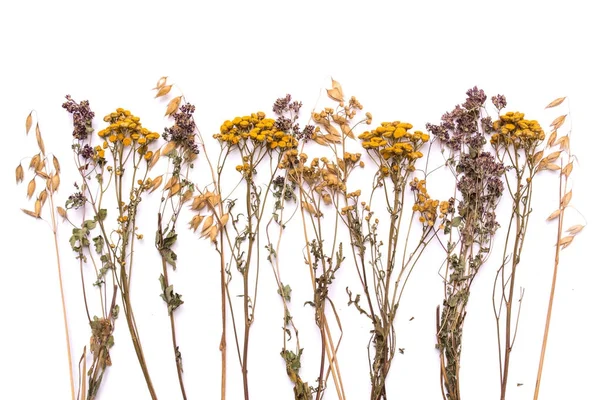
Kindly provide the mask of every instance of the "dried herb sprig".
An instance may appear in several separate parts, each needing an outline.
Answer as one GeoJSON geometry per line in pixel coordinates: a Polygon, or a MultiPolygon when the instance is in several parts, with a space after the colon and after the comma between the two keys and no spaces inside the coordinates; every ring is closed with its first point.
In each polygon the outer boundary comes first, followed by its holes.
{"type": "Polygon", "coordinates": [[[155,245],[161,256],[162,266],[162,273],[159,278],[161,286],[161,298],[165,301],[170,322],[172,343],[175,363],[178,375],[180,389],[183,398],[187,399],[183,376],[183,364],[182,355],[177,340],[174,312],[183,302],[180,294],[175,292],[169,278],[168,264],[175,270],[177,263],[177,255],[173,249],[178,237],[176,229],[180,214],[184,204],[191,200],[196,186],[190,180],[189,176],[199,152],[196,131],[196,125],[193,119],[195,107],[190,104],[179,105],[183,96],[172,98],[165,113],[174,119],[174,125],[164,130],[163,137],[166,143],[161,150],[161,155],[168,159],[166,173],[153,179],[151,191],[160,187],[164,177],[168,178],[162,188],[162,195],[159,207],[158,218],[158,226],[155,245]]]}
{"type": "MultiPolygon", "coordinates": [[[[67,215],[62,207],[55,207],[55,195],[59,188],[61,170],[59,160],[55,155],[47,155],[39,124],[37,121],[35,127],[36,140],[39,151],[31,157],[28,169],[33,171],[33,176],[28,184],[26,194],[28,199],[32,199],[36,191],[37,182],[41,181],[43,186],[35,198],[33,210],[21,209],[24,213],[36,219],[43,219],[42,214],[44,207],[48,206],[49,218],[48,222],[52,231],[58,277],[66,345],[70,387],[72,400],[76,399],[71,350],[71,343],[62,276],[62,267],[58,243],[58,217],[67,215]]],[[[25,170],[20,162],[15,172],[17,185],[25,179],[25,170]]],[[[26,135],[31,131],[33,124],[33,112],[30,112],[26,119],[26,135]]]]}
{"type": "Polygon", "coordinates": [[[460,400],[460,373],[463,329],[471,286],[476,275],[488,258],[495,232],[499,226],[495,211],[504,190],[502,179],[505,169],[503,164],[497,161],[493,155],[484,149],[486,141],[483,135],[491,129],[490,117],[484,116],[485,93],[475,87],[467,91],[467,99],[464,103],[442,117],[442,122],[438,125],[428,124],[427,128],[449,152],[447,163],[456,178],[455,192],[461,194],[457,200],[454,196],[442,207],[446,216],[441,227],[449,237],[446,249],[447,256],[444,277],[444,300],[441,315],[439,307],[437,313],[437,347],[440,352],[440,374],[443,399],[460,400]],[[457,238],[453,239],[453,232],[457,233],[457,238]]]}
{"type": "MultiPolygon", "coordinates": [[[[84,221],[82,228],[88,230],[80,235],[74,234],[70,240],[73,247],[85,242],[91,230],[98,229],[100,234],[93,239],[96,252],[100,255],[102,267],[98,269],[98,284],[102,284],[106,273],[110,272],[119,289],[125,316],[138,360],[146,381],[151,398],[156,399],[156,395],[146,363],[132,307],[130,292],[131,273],[133,265],[135,239],[141,239],[142,235],[137,233],[136,220],[138,213],[138,207],[151,182],[147,181],[148,171],[156,155],[150,149],[150,145],[161,137],[158,133],[149,131],[141,125],[139,117],[135,116],[128,110],[120,108],[104,117],[104,121],[110,124],[97,133],[101,144],[93,146],[91,121],[93,116],[86,101],[78,105],[67,95],[67,102],[62,106],[73,115],[74,135],[73,151],[83,183],[67,202],[67,208],[75,208],[85,205],[90,207],[93,215],[92,219],[84,221]],[[106,194],[113,194],[118,216],[114,219],[108,217],[108,209],[103,207],[106,194]]],[[[91,383],[88,391],[96,390],[91,383]]],[[[107,321],[105,315],[103,320],[112,324],[112,320],[107,321]]],[[[110,313],[110,317],[116,309],[112,308],[110,313]]]]}
{"type": "MultiPolygon", "coordinates": [[[[497,330],[500,385],[500,399],[505,400],[506,394],[511,354],[516,338],[523,294],[523,288],[517,298],[515,285],[518,266],[521,260],[530,217],[533,211],[533,189],[537,173],[543,170],[554,170],[553,163],[558,157],[560,153],[550,154],[544,158],[544,150],[538,149],[545,138],[545,133],[537,121],[525,119],[525,115],[520,112],[505,112],[488,128],[491,135],[490,141],[495,151],[497,160],[506,166],[504,174],[507,189],[512,200],[512,210],[508,225],[508,231],[503,250],[502,263],[497,272],[492,296],[497,330]],[[515,311],[515,300],[518,304],[515,311]]],[[[499,113],[506,105],[506,101],[502,95],[491,98],[499,113]]]]}
{"type": "MultiPolygon", "coordinates": [[[[560,157],[552,163],[560,167],[560,171],[558,189],[558,200],[559,208],[550,214],[548,221],[557,221],[557,235],[555,247],[555,256],[551,287],[549,297],[544,331],[533,399],[537,400],[539,396],[546,349],[549,333],[560,258],[561,251],[571,244],[578,233],[582,231],[585,226],[580,224],[572,226],[566,229],[567,236],[563,231],[564,227],[565,211],[569,208],[572,197],[572,187],[570,184],[569,178],[573,169],[574,157],[571,152],[570,143],[571,131],[564,135],[558,138],[558,129],[563,125],[568,114],[558,116],[554,119],[551,125],[552,131],[548,141],[548,147],[553,148],[559,146],[560,157]]],[[[546,108],[552,108],[561,105],[566,97],[561,97],[551,102],[546,108]]]]}
{"type": "MultiPolygon", "coordinates": [[[[371,400],[388,399],[386,382],[397,347],[394,323],[403,293],[411,273],[423,251],[433,238],[438,227],[435,223],[438,217],[439,201],[430,199],[425,187],[425,180],[411,179],[416,169],[416,161],[423,157],[422,149],[430,136],[420,131],[411,132],[412,124],[399,121],[381,123],[378,127],[360,134],[358,138],[376,167],[370,192],[366,194],[368,200],[362,200],[360,190],[346,194],[346,207],[339,207],[346,223],[353,248],[354,263],[361,283],[361,291],[355,295],[348,289],[349,305],[354,305],[358,311],[370,320],[372,327],[369,349],[371,388],[371,400]],[[408,205],[406,196],[409,191],[414,191],[415,203],[411,211],[408,228],[402,245],[401,228],[408,205]],[[410,249],[409,239],[415,217],[419,219],[419,237],[416,247],[410,249]],[[380,218],[387,223],[387,243],[380,239],[380,218]],[[374,204],[385,204],[387,213],[373,209],[374,204]],[[368,305],[359,303],[364,297],[368,305]]],[[[371,123],[371,115],[367,113],[366,123],[371,123]]]]}

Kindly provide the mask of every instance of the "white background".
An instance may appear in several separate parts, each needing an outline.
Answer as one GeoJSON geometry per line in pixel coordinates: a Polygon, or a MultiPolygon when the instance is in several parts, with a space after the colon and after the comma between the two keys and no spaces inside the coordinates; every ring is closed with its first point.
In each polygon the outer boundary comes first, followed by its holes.
{"type": "MultiPolygon", "coordinates": [[[[2,271],[1,303],[4,311],[0,331],[0,399],[68,398],[69,393],[59,291],[49,226],[18,211],[27,205],[24,186],[14,186],[14,169],[22,159],[35,153],[33,137],[24,138],[24,121],[30,110],[36,109],[47,150],[59,156],[64,170],[70,169],[71,118],[61,107],[65,93],[78,100],[89,99],[98,118],[118,107],[128,108],[141,117],[145,126],[160,132],[168,122],[161,117],[166,103],[154,100],[151,89],[159,77],[167,74],[197,107],[196,120],[207,141],[225,119],[263,109],[268,112],[274,99],[290,93],[309,108],[325,99],[322,90],[333,76],[373,114],[376,122],[399,119],[409,121],[419,130],[464,100],[464,91],[476,85],[491,95],[505,93],[510,109],[522,111],[546,126],[559,113],[543,109],[554,97],[569,96],[562,110],[572,112],[566,125],[573,128],[572,149],[579,161],[573,174],[573,204],[587,219],[588,227],[563,254],[541,395],[541,399],[598,399],[597,286],[600,279],[597,245],[596,209],[599,90],[597,46],[600,33],[591,2],[572,1],[520,2],[449,1],[377,2],[334,1],[328,2],[117,2],[4,2],[0,8],[0,69],[3,152],[0,179],[3,190],[2,271]]],[[[218,399],[220,381],[218,273],[213,251],[181,227],[180,268],[171,278],[186,302],[178,312],[177,319],[189,398],[218,399]]],[[[439,254],[415,272],[398,318],[398,344],[407,350],[396,358],[389,378],[391,398],[440,399],[435,341],[435,308],[444,294],[437,273],[439,254]]],[[[553,179],[539,190],[518,284],[526,288],[525,303],[510,375],[509,399],[532,398],[553,260],[554,227],[543,220],[555,208],[553,179]]],[[[132,288],[140,332],[158,395],[162,400],[180,397],[171,355],[168,323],[157,280],[160,270],[152,242],[147,243],[148,262],[137,264],[132,288]]],[[[477,278],[471,296],[464,341],[462,387],[464,400],[498,397],[498,374],[490,293],[494,272],[492,265],[477,278]]],[[[280,356],[280,307],[270,266],[263,264],[259,302],[250,358],[250,384],[253,398],[293,398],[280,356]]],[[[346,307],[345,285],[356,287],[353,268],[349,262],[333,295],[344,322],[345,338],[339,355],[348,400],[368,398],[369,383],[366,356],[368,322],[346,307]]],[[[146,398],[147,393],[123,319],[118,319],[111,367],[105,378],[100,399],[146,398]]],[[[78,267],[68,247],[68,226],[61,226],[62,256],[75,364],[90,337],[81,298],[78,267]]],[[[308,299],[308,272],[289,269],[287,281],[294,282],[295,313],[306,355],[302,376],[309,381],[317,376],[318,343],[310,308],[300,306],[308,299]]],[[[241,399],[241,378],[230,334],[228,390],[230,399],[241,399]]],[[[68,196],[71,182],[64,174],[60,196],[68,196]]],[[[574,212],[568,215],[576,223],[582,222],[574,212]]],[[[332,385],[326,397],[336,398],[332,385]]],[[[151,222],[146,236],[153,237],[151,222]]]]}

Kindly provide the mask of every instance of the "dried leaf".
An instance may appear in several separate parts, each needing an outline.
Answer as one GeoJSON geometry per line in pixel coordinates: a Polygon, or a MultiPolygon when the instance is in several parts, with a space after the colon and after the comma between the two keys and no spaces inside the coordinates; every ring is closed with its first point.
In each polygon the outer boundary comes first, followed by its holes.
{"type": "Polygon", "coordinates": [[[572,171],[573,167],[573,161],[572,161],[569,163],[563,168],[562,173],[567,179],[572,171]]]}
{"type": "Polygon", "coordinates": [[[562,250],[563,249],[570,245],[572,242],[574,238],[575,237],[571,235],[569,236],[563,237],[558,243],[559,246],[562,246],[562,250]]]}
{"type": "Polygon", "coordinates": [[[175,149],[176,145],[176,142],[172,141],[170,141],[164,146],[160,153],[161,153],[162,156],[164,156],[168,154],[175,149]]]}
{"type": "Polygon", "coordinates": [[[168,77],[167,76],[163,76],[158,80],[155,88],[152,89],[155,90],[162,88],[166,83],[168,77]]]}
{"type": "Polygon", "coordinates": [[[572,190],[571,190],[565,194],[561,200],[561,207],[567,207],[568,203],[569,204],[572,197],[572,190]]]}
{"type": "Polygon", "coordinates": [[[181,102],[182,96],[179,96],[174,98],[168,103],[166,111],[165,116],[170,115],[171,115],[177,111],[179,107],[181,102]]]}
{"type": "Polygon", "coordinates": [[[580,232],[581,232],[584,227],[583,225],[574,225],[567,229],[567,232],[571,234],[571,235],[575,235],[580,232]]]}
{"type": "Polygon", "coordinates": [[[23,209],[21,209],[22,211],[28,215],[33,217],[36,218],[40,218],[40,216],[34,212],[29,210],[23,209]]]}
{"type": "Polygon", "coordinates": [[[19,164],[15,172],[16,182],[17,184],[23,181],[24,177],[24,172],[23,168],[21,164],[19,164]]]}
{"type": "Polygon", "coordinates": [[[561,209],[559,209],[551,213],[547,219],[547,221],[550,221],[555,219],[560,215],[561,211],[561,209]]]}
{"type": "Polygon", "coordinates": [[[57,173],[60,173],[60,165],[58,159],[53,154],[53,162],[54,168],[57,173]]]}
{"type": "Polygon", "coordinates": [[[32,112],[34,111],[31,111],[27,117],[26,120],[26,134],[28,134],[31,128],[32,124],[32,112]]]}
{"type": "Polygon", "coordinates": [[[559,98],[558,98],[549,103],[545,108],[550,108],[555,107],[561,104],[567,98],[565,97],[561,97],[559,98]]]}
{"type": "Polygon", "coordinates": [[[555,145],[555,141],[557,137],[557,131],[555,130],[553,130],[548,139],[548,146],[551,147],[555,145]]]}
{"type": "Polygon", "coordinates": [[[555,118],[551,124],[551,125],[555,131],[563,125],[567,115],[563,115],[556,118],[555,118]]]}
{"type": "Polygon", "coordinates": [[[550,153],[546,158],[548,162],[553,162],[557,160],[560,157],[561,151],[557,151],[550,153]]]}
{"type": "Polygon", "coordinates": [[[36,123],[36,138],[38,146],[42,154],[45,155],[45,146],[42,138],[41,133],[39,126],[40,125],[36,123]]]}
{"type": "Polygon", "coordinates": [[[33,195],[35,191],[36,187],[36,185],[35,178],[32,178],[28,185],[27,192],[27,197],[30,199],[33,195]]]}
{"type": "Polygon", "coordinates": [[[64,219],[68,218],[67,217],[67,213],[66,210],[62,207],[58,206],[57,209],[58,214],[64,219]]]}
{"type": "Polygon", "coordinates": [[[169,93],[172,87],[172,85],[166,85],[168,86],[163,86],[159,88],[156,95],[155,94],[155,98],[161,97],[169,93]]]}

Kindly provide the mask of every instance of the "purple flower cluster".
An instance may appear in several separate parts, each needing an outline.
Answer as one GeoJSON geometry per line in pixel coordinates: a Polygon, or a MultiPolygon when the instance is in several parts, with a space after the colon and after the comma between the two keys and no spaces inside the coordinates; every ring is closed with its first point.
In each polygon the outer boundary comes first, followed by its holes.
{"type": "Polygon", "coordinates": [[[198,154],[199,150],[197,143],[195,141],[195,133],[196,125],[193,118],[193,114],[195,111],[195,106],[190,104],[183,104],[173,116],[175,123],[172,127],[166,128],[162,136],[165,141],[173,141],[184,148],[191,153],[198,154]]]}
{"type": "Polygon", "coordinates": [[[73,137],[79,140],[83,140],[87,138],[90,133],[93,132],[92,123],[95,113],[90,110],[89,101],[85,100],[80,102],[79,104],[72,99],[70,95],[65,95],[67,101],[61,105],[73,116],[73,137]]]}
{"type": "Polygon", "coordinates": [[[278,115],[278,117],[275,123],[275,128],[280,131],[289,132],[298,140],[304,140],[306,141],[312,138],[315,128],[313,125],[306,125],[301,131],[299,124],[296,122],[298,118],[298,114],[302,106],[302,102],[296,101],[292,101],[291,95],[288,94],[284,97],[276,100],[273,106],[273,112],[278,115]],[[288,116],[284,114],[289,113],[288,116]]]}

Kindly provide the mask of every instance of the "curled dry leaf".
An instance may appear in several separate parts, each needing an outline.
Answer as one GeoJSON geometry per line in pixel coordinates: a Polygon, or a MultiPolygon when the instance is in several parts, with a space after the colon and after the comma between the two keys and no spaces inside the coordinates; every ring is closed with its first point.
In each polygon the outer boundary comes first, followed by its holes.
{"type": "Polygon", "coordinates": [[[562,173],[564,176],[568,178],[572,171],[573,167],[573,162],[571,161],[563,168],[562,173]]]}
{"type": "Polygon", "coordinates": [[[555,107],[563,103],[563,101],[567,98],[565,97],[562,97],[558,98],[549,103],[545,108],[550,108],[555,107]]]}
{"type": "Polygon", "coordinates": [[[572,190],[571,190],[565,194],[561,200],[561,207],[567,207],[571,200],[572,196],[572,190]]]}
{"type": "Polygon", "coordinates": [[[169,101],[166,111],[164,116],[171,115],[177,111],[179,107],[181,102],[182,96],[178,96],[169,101]]]}
{"type": "Polygon", "coordinates": [[[54,168],[57,173],[60,173],[60,165],[58,160],[56,156],[53,155],[53,164],[54,168]]]}
{"type": "Polygon", "coordinates": [[[172,85],[167,85],[159,88],[155,97],[156,98],[164,96],[169,93],[172,87],[172,85]]]}
{"type": "Polygon", "coordinates": [[[26,120],[26,134],[28,134],[31,128],[33,119],[32,116],[33,111],[31,111],[27,117],[26,120]]]}
{"type": "Polygon", "coordinates": [[[167,76],[163,76],[158,80],[155,88],[153,88],[153,90],[157,90],[165,86],[166,82],[168,77],[167,76]]]}
{"type": "Polygon", "coordinates": [[[17,184],[23,181],[24,179],[24,172],[23,168],[21,164],[19,164],[15,172],[16,182],[17,184]]]}
{"type": "Polygon", "coordinates": [[[580,232],[581,232],[584,227],[583,225],[574,225],[567,229],[567,232],[571,234],[571,235],[575,235],[580,232]]]}
{"type": "Polygon", "coordinates": [[[175,149],[176,145],[177,144],[173,141],[171,141],[167,143],[160,152],[162,156],[164,156],[168,154],[175,149]]]}
{"type": "Polygon", "coordinates": [[[547,221],[550,221],[555,219],[560,215],[561,211],[561,209],[557,209],[559,210],[556,210],[552,213],[551,213],[547,219],[547,221]]]}
{"type": "Polygon", "coordinates": [[[39,126],[40,125],[36,123],[36,138],[38,146],[42,154],[45,155],[45,146],[42,138],[41,133],[39,126]]]}
{"type": "Polygon", "coordinates": [[[58,206],[57,209],[58,214],[64,219],[68,218],[67,217],[67,213],[66,210],[62,207],[58,206]]]}
{"type": "Polygon", "coordinates": [[[30,198],[32,197],[35,191],[36,187],[36,185],[35,178],[32,178],[28,185],[27,192],[27,197],[30,198]]]}
{"type": "Polygon", "coordinates": [[[572,242],[574,238],[575,237],[571,235],[561,238],[561,239],[558,243],[559,246],[563,249],[569,246],[572,242]]]}

